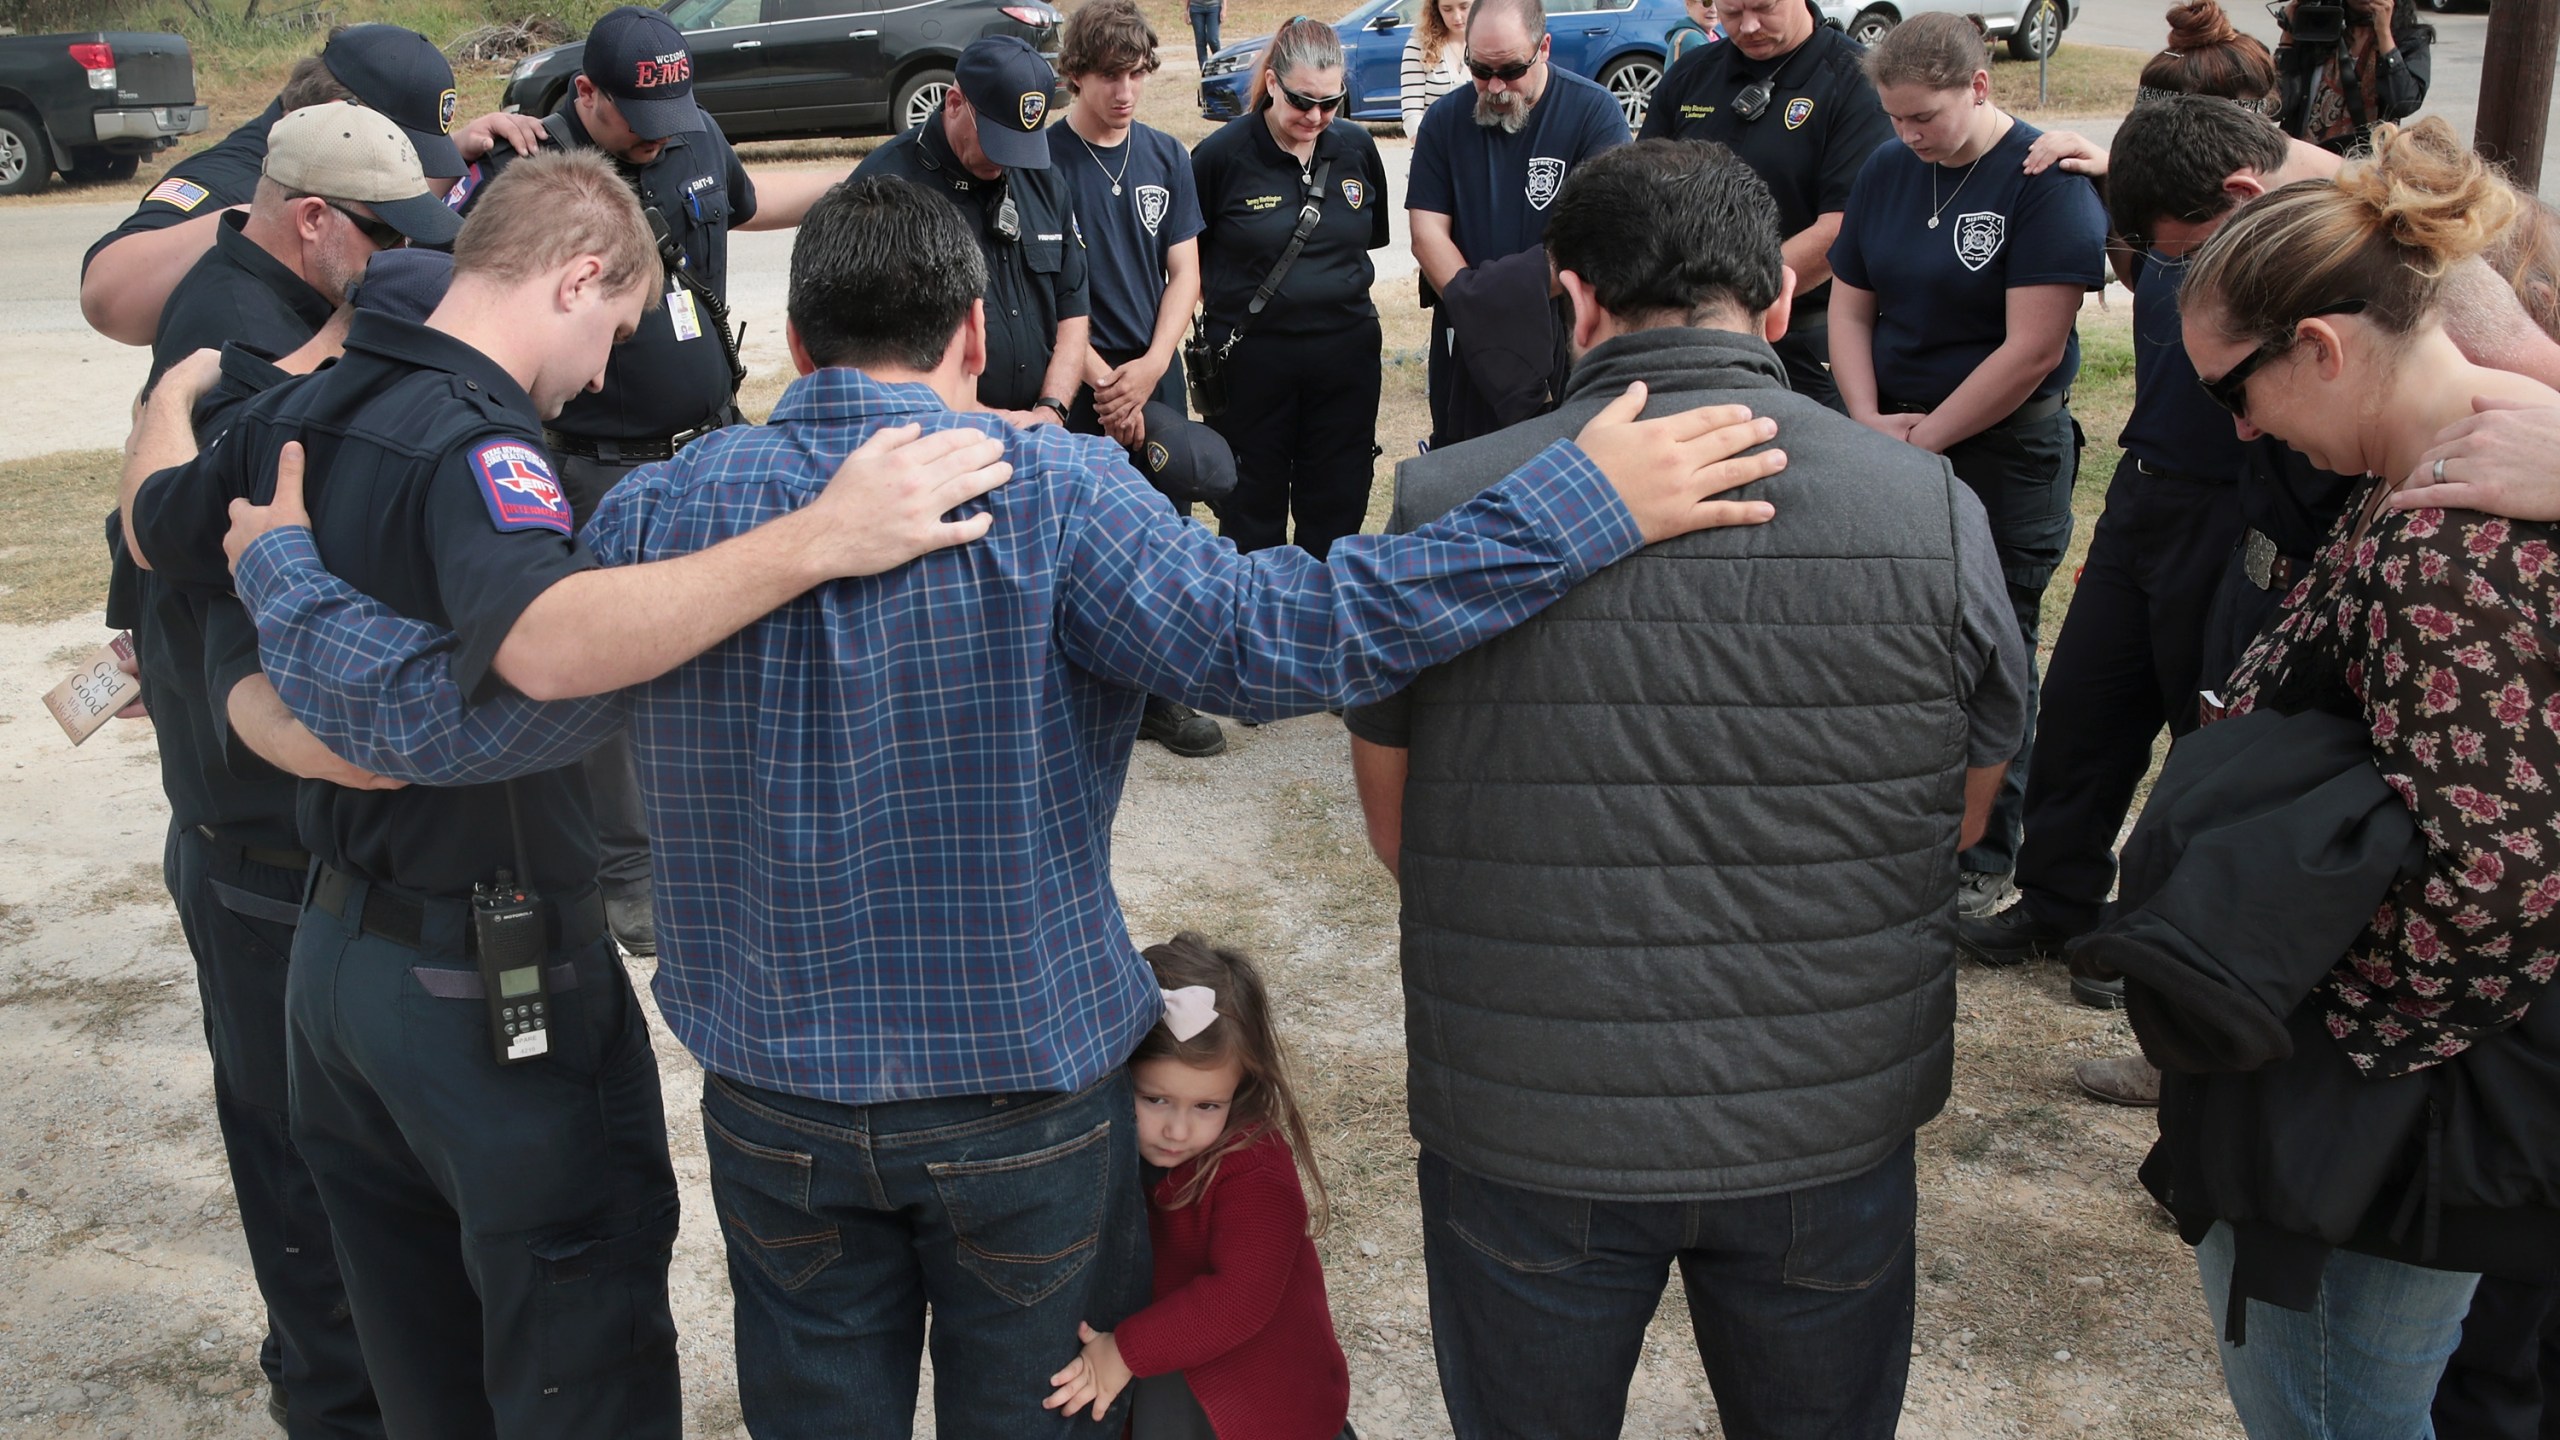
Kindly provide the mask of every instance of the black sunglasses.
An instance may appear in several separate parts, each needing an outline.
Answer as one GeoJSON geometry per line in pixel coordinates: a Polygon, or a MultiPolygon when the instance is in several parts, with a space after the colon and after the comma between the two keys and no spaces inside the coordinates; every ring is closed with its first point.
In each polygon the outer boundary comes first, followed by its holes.
{"type": "Polygon", "coordinates": [[[377,218],[360,214],[333,200],[324,200],[324,204],[344,217],[379,251],[405,247],[408,242],[407,236],[395,227],[377,218]]]}
{"type": "Polygon", "coordinates": [[[1476,80],[1500,80],[1506,82],[1519,80],[1537,63],[1535,59],[1510,63],[1499,66],[1489,66],[1470,55],[1465,58],[1466,67],[1476,80]]]}
{"type": "Polygon", "coordinates": [[[2295,319],[2296,331],[2280,340],[2265,342],[2215,380],[2206,380],[2199,374],[2199,382],[2211,398],[2236,419],[2247,420],[2246,382],[2254,372],[2269,361],[2290,351],[2298,341],[2298,327],[2302,320],[2326,316],[2359,314],[2369,307],[2365,299],[2353,299],[2315,309],[2295,319]]]}
{"type": "Polygon", "coordinates": [[[1347,90],[1323,97],[1305,95],[1286,86],[1274,84],[1280,94],[1294,107],[1303,112],[1329,112],[1338,111],[1347,99],[1347,90]]]}

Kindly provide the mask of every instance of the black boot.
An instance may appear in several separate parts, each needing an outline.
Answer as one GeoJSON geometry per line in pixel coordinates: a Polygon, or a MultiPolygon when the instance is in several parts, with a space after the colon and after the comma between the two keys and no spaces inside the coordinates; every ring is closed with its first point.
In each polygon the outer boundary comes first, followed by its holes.
{"type": "Polygon", "coordinates": [[[1147,699],[1140,732],[1140,738],[1154,741],[1176,755],[1188,758],[1202,758],[1225,753],[1228,743],[1222,729],[1215,720],[1183,704],[1151,695],[1147,699]]]}
{"type": "Polygon", "coordinates": [[[1958,950],[1985,965],[2006,968],[2033,959],[2060,959],[2064,944],[2078,933],[2040,920],[2029,902],[2022,900],[1999,913],[1981,918],[1959,915],[1956,924],[1958,950]]]}

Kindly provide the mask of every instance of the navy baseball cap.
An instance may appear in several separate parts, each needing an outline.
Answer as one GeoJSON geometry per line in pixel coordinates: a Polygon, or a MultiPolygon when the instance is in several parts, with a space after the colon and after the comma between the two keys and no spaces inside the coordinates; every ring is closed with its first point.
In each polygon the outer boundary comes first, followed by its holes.
{"type": "Polygon", "coordinates": [[[332,75],[364,106],[387,115],[406,132],[426,177],[450,179],[462,176],[466,168],[450,135],[456,119],[457,95],[452,67],[433,42],[417,32],[387,24],[371,23],[348,26],[328,40],[321,57],[332,75]]]}
{"type": "Polygon", "coordinates": [[[1231,494],[1237,483],[1237,466],[1229,441],[1208,426],[1190,419],[1184,411],[1158,401],[1148,401],[1143,408],[1144,436],[1129,452],[1132,461],[1151,485],[1181,506],[1195,503],[1220,504],[1231,494]]]}
{"type": "Polygon", "coordinates": [[[975,41],[963,50],[955,66],[956,85],[975,112],[978,142],[992,162],[1010,169],[1042,169],[1051,165],[1050,146],[1040,133],[1056,77],[1050,65],[1026,41],[1014,36],[988,36],[975,41]]]}
{"type": "Polygon", "coordinates": [[[628,4],[605,14],[591,29],[583,51],[583,74],[611,98],[626,123],[644,140],[659,140],[704,129],[702,114],[692,97],[693,61],[682,33],[658,10],[628,4]]]}
{"type": "Polygon", "coordinates": [[[442,301],[452,276],[453,260],[448,252],[412,247],[376,252],[348,296],[348,302],[360,310],[385,314],[415,323],[423,323],[442,301]]]}

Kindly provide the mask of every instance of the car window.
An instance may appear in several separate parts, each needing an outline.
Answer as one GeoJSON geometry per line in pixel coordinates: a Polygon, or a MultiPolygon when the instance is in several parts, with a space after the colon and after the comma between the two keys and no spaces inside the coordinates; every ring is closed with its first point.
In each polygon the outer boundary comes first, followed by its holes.
{"type": "Polygon", "coordinates": [[[784,21],[802,20],[864,13],[865,7],[853,0],[776,0],[777,10],[775,18],[784,21]]]}
{"type": "Polygon", "coordinates": [[[762,22],[764,0],[680,0],[668,10],[669,19],[679,30],[690,31],[751,25],[762,22]]]}
{"type": "Polygon", "coordinates": [[[1396,25],[1409,27],[1417,21],[1424,0],[1396,0],[1395,4],[1380,8],[1364,4],[1343,16],[1336,25],[1351,25],[1356,21],[1365,28],[1374,26],[1381,15],[1394,14],[1396,25]]]}

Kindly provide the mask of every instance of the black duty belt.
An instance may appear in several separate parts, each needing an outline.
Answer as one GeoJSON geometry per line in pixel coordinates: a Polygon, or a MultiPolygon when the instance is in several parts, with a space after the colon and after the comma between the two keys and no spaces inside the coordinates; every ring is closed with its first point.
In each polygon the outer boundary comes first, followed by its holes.
{"type": "Polygon", "coordinates": [[[611,439],[577,436],[546,429],[544,442],[556,454],[564,454],[611,465],[618,464],[637,465],[670,459],[691,441],[722,427],[725,421],[714,421],[658,439],[611,439]]]}
{"type": "MultiPolygon", "coordinates": [[[[453,911],[464,956],[477,958],[476,928],[470,921],[468,901],[453,899],[413,900],[323,865],[312,895],[311,906],[331,912],[366,934],[414,950],[420,948],[430,911],[453,911]],[[350,914],[350,904],[361,893],[361,912],[350,914]]],[[[605,934],[606,920],[600,892],[592,886],[574,896],[543,901],[550,944],[555,953],[584,946],[605,934]]],[[[431,994],[448,999],[480,999],[484,994],[479,972],[422,966],[411,969],[431,994]]],[[[577,988],[579,981],[573,963],[546,966],[545,979],[551,991],[577,988]]]]}
{"type": "MultiPolygon", "coordinates": [[[[2049,418],[2061,412],[2069,402],[2069,391],[2041,397],[2031,398],[2004,417],[1984,428],[1988,430],[2005,429],[2032,423],[2049,418]]],[[[1879,408],[1884,413],[1906,414],[1931,412],[1939,406],[1896,401],[1882,401],[1879,408]]]]}
{"type": "Polygon", "coordinates": [[[234,857],[264,866],[299,873],[308,871],[311,856],[296,849],[278,849],[255,846],[230,839],[209,826],[200,824],[193,828],[202,839],[234,857]]]}
{"type": "Polygon", "coordinates": [[[2272,539],[2258,530],[2250,529],[2245,534],[2242,546],[2244,571],[2251,584],[2264,591],[2289,592],[2305,571],[2304,563],[2281,551],[2272,539]]]}

